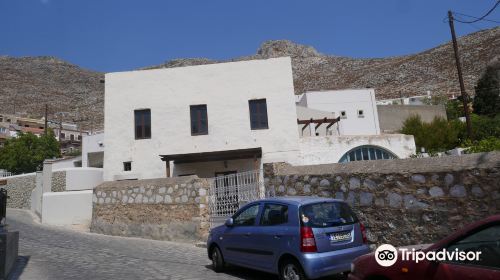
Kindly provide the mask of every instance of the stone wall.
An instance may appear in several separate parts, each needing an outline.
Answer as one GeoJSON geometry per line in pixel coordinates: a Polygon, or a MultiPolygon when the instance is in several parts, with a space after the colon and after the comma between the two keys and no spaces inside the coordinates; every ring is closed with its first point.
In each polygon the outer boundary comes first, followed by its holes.
{"type": "Polygon", "coordinates": [[[54,192],[61,192],[66,191],[66,171],[56,171],[52,173],[52,178],[51,191],[54,192]]]}
{"type": "Polygon", "coordinates": [[[469,223],[500,212],[500,152],[493,152],[452,157],[354,162],[343,164],[334,164],[296,167],[281,163],[264,165],[266,194],[271,196],[300,195],[331,197],[345,200],[352,206],[367,229],[367,236],[370,243],[375,244],[387,243],[399,246],[413,244],[434,242],[469,223]]]}
{"type": "Polygon", "coordinates": [[[169,178],[129,181],[105,182],[94,189],[91,231],[104,234],[124,236],[133,236],[163,240],[190,241],[205,240],[209,229],[207,201],[206,197],[210,179],[201,179],[196,176],[188,177],[169,178]]]}
{"type": "Polygon", "coordinates": [[[31,194],[33,190],[36,186],[36,173],[28,173],[30,174],[19,175],[10,177],[2,178],[2,179],[7,181],[7,184],[3,186],[0,186],[6,189],[9,197],[7,201],[7,208],[16,208],[31,209],[31,194]]]}

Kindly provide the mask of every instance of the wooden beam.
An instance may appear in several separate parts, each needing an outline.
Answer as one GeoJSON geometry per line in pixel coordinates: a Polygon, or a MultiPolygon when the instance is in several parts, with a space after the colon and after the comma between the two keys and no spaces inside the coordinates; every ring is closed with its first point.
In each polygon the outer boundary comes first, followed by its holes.
{"type": "Polygon", "coordinates": [[[331,120],[330,124],[325,128],[328,129],[336,123],[340,121],[340,116],[338,117],[332,121],[331,120]]]}
{"type": "Polygon", "coordinates": [[[315,127],[315,131],[317,131],[317,130],[322,124],[326,122],[327,118],[326,117],[322,120],[318,121],[315,127]]]}

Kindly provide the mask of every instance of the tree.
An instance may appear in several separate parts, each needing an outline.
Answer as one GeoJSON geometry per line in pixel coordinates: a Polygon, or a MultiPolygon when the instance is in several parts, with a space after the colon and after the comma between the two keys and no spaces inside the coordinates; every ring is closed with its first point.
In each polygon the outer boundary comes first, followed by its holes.
{"type": "Polygon", "coordinates": [[[485,72],[478,81],[478,82],[475,88],[475,95],[473,103],[474,113],[487,116],[492,117],[500,113],[500,66],[496,67],[492,65],[487,67],[485,72]]]}
{"type": "Polygon", "coordinates": [[[5,169],[16,174],[34,172],[41,168],[44,160],[60,156],[60,149],[59,144],[55,138],[53,133],[50,129],[48,134],[38,137],[31,133],[20,133],[17,138],[14,138],[7,140],[4,146],[0,151],[0,169],[5,169]]]}
{"type": "Polygon", "coordinates": [[[428,152],[432,153],[444,151],[452,149],[458,145],[460,141],[459,138],[459,130],[454,124],[442,118],[438,117],[434,118],[431,123],[423,123],[419,115],[408,117],[403,124],[402,133],[414,136],[418,152],[423,148],[428,152]]]}

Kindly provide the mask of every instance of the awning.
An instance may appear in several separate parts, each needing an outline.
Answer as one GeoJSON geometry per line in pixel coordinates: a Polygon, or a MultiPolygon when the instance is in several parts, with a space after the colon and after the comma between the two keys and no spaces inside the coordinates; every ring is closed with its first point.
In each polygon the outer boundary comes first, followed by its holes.
{"type": "Polygon", "coordinates": [[[209,161],[215,161],[234,160],[241,159],[262,158],[262,150],[259,146],[259,148],[241,149],[233,150],[229,150],[209,152],[195,153],[182,154],[160,155],[162,161],[172,161],[177,164],[182,163],[206,162],[209,161]]]}

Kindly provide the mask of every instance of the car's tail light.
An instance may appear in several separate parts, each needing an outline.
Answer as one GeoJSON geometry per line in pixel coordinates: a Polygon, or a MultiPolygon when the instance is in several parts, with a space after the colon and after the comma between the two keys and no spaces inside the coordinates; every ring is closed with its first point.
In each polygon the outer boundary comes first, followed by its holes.
{"type": "Polygon", "coordinates": [[[301,252],[317,252],[317,249],[315,241],[314,234],[311,227],[301,227],[301,252]]]}
{"type": "Polygon", "coordinates": [[[362,235],[363,243],[367,244],[365,243],[367,243],[366,231],[365,227],[361,222],[360,224],[360,228],[362,235]]]}

